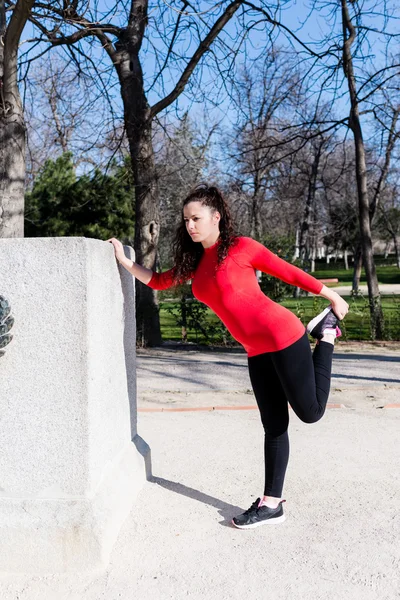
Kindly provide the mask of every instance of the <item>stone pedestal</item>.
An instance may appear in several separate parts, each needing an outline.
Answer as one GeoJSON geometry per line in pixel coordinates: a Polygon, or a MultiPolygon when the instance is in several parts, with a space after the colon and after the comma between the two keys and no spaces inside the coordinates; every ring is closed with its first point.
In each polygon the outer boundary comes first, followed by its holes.
{"type": "MultiPolygon", "coordinates": [[[[135,291],[133,276],[117,263],[112,243],[81,237],[0,239],[0,293],[9,300],[15,321],[11,331],[13,338],[0,360],[0,571],[46,573],[104,569],[122,524],[132,509],[138,492],[150,474],[150,448],[137,434],[135,324],[135,291]]],[[[126,255],[134,260],[133,248],[125,247],[126,255]]]]}

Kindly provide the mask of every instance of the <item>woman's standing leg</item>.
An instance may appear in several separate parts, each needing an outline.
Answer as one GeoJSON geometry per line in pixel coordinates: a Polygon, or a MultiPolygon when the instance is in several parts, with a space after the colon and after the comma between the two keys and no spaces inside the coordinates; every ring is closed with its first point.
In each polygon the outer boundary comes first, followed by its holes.
{"type": "Polygon", "coordinates": [[[285,475],[289,458],[289,446],[288,427],[289,419],[287,399],[279,377],[272,362],[271,353],[265,353],[248,358],[249,375],[260,413],[261,419],[264,429],[264,464],[265,468],[264,491],[264,499],[269,506],[276,507],[281,499],[285,475]]]}
{"type": "Polygon", "coordinates": [[[289,423],[288,405],[284,391],[271,359],[271,353],[265,353],[248,358],[249,373],[253,389],[260,412],[261,418],[265,433],[264,441],[265,477],[264,498],[258,498],[244,513],[233,518],[232,522],[236,527],[244,529],[253,528],[265,524],[276,524],[285,521],[282,504],[285,500],[281,499],[282,491],[289,455],[288,421],[289,423]]]}

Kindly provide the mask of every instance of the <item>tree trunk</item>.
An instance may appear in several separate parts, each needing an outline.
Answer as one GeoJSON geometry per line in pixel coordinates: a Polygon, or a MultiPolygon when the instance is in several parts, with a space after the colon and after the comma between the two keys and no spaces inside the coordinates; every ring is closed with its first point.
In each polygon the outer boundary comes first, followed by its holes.
{"type": "Polygon", "coordinates": [[[292,259],[293,261],[297,259],[299,256],[299,227],[296,226],[295,245],[294,251],[292,259]]]}
{"type": "Polygon", "coordinates": [[[262,221],[261,216],[260,203],[258,203],[256,212],[255,217],[255,225],[256,239],[261,241],[263,233],[262,221]]]}
{"type": "MultiPolygon", "coordinates": [[[[300,227],[296,227],[296,234],[295,247],[293,256],[293,260],[297,259],[300,255],[299,250],[300,230],[300,227]]],[[[295,298],[299,298],[300,294],[300,289],[299,287],[295,287],[293,291],[293,297],[295,298]]]]}
{"type": "Polygon", "coordinates": [[[0,5],[0,238],[24,237],[24,203],[25,181],[25,160],[26,130],[22,104],[17,82],[17,68],[19,40],[34,1],[17,2],[8,26],[6,30],[5,8],[4,1],[1,0],[0,5]]]}
{"type": "Polygon", "coordinates": [[[322,148],[323,143],[320,143],[317,148],[314,157],[309,183],[307,196],[302,223],[300,228],[299,245],[299,251],[300,259],[302,264],[309,259],[310,252],[309,243],[309,239],[311,215],[311,210],[315,202],[316,187],[318,171],[322,148]]]}
{"type": "Polygon", "coordinates": [[[349,270],[348,259],[348,251],[346,248],[344,251],[344,262],[345,270],[349,270]]]}
{"type": "Polygon", "coordinates": [[[262,223],[260,206],[261,200],[261,191],[260,187],[258,183],[258,175],[254,184],[254,192],[251,203],[251,231],[250,236],[257,240],[257,241],[261,241],[262,237],[262,223]]]}
{"type": "Polygon", "coordinates": [[[384,321],[379,288],[375,265],[373,255],[370,221],[369,205],[367,189],[367,178],[364,145],[358,115],[353,115],[353,129],[356,147],[356,168],[360,221],[361,242],[364,266],[366,275],[370,305],[371,321],[371,333],[372,339],[384,339],[384,321]]]}
{"type": "MultiPolygon", "coordinates": [[[[370,226],[371,226],[378,207],[380,206],[380,198],[383,187],[388,175],[391,158],[395,145],[397,139],[399,134],[396,131],[396,125],[398,118],[400,109],[396,109],[393,114],[389,132],[388,141],[385,153],[385,161],[371,202],[369,208],[370,226]]],[[[358,293],[362,264],[362,254],[360,254],[360,247],[358,247],[356,252],[354,265],[353,282],[353,293],[358,293]]],[[[385,217],[385,213],[383,210],[383,214],[385,217]]]]}
{"type": "Polygon", "coordinates": [[[357,294],[359,290],[359,286],[362,266],[362,254],[361,247],[360,243],[357,247],[354,257],[353,277],[352,284],[352,293],[357,294]]]}
{"type": "Polygon", "coordinates": [[[315,272],[315,264],[316,254],[316,250],[315,246],[313,246],[311,256],[311,260],[310,273],[315,272]]]}
{"type": "Polygon", "coordinates": [[[389,254],[390,248],[390,242],[391,244],[390,240],[386,242],[384,253],[384,258],[387,259],[389,254]]]}
{"type": "Polygon", "coordinates": [[[356,33],[349,15],[347,0],[341,0],[343,27],[343,69],[347,79],[351,103],[349,125],[353,132],[355,145],[356,165],[356,172],[359,212],[361,244],[368,288],[371,319],[371,338],[384,339],[384,321],[377,276],[373,257],[370,220],[370,211],[367,187],[367,176],[364,144],[359,114],[356,86],[351,53],[351,45],[355,41],[356,33]],[[349,37],[346,36],[349,31],[349,37]]]}
{"type": "MultiPolygon", "coordinates": [[[[320,143],[317,148],[314,157],[308,188],[307,197],[304,209],[303,218],[302,222],[300,226],[298,241],[297,240],[297,231],[296,234],[296,248],[298,246],[299,257],[302,267],[310,258],[310,251],[309,244],[310,232],[311,210],[315,202],[316,186],[319,165],[322,148],[323,143],[320,143]]],[[[300,298],[300,288],[296,287],[293,292],[293,298],[300,298]]],[[[315,261],[311,263],[311,271],[315,271],[315,261]]]]}
{"type": "MultiPolygon", "coordinates": [[[[23,113],[17,104],[5,102],[1,102],[0,111],[0,238],[24,238],[24,209],[25,157],[26,131],[23,113]]],[[[7,93],[4,98],[11,97],[7,93]]],[[[16,96],[14,93],[14,101],[16,96]]]]}
{"type": "MultiPolygon", "coordinates": [[[[124,108],[124,118],[126,131],[129,142],[135,192],[135,239],[134,243],[137,263],[153,270],[156,258],[160,227],[159,191],[152,144],[152,120],[160,112],[172,104],[183,91],[192,73],[213,42],[241,5],[241,0],[233,0],[215,22],[187,64],[174,89],[166,96],[150,108],[144,92],[143,77],[139,54],[148,22],[148,0],[137,0],[131,3],[128,27],[119,30],[118,40],[115,44],[115,52],[106,37],[101,34],[98,36],[107,50],[117,71],[121,87],[121,92],[124,108]]],[[[153,346],[162,343],[156,291],[136,280],[136,303],[137,337],[140,344],[153,346]]]]}
{"type": "Polygon", "coordinates": [[[400,257],[399,246],[396,234],[393,234],[393,240],[395,253],[397,266],[400,270],[400,257]]]}
{"type": "MultiPolygon", "coordinates": [[[[128,132],[132,160],[133,178],[135,189],[135,233],[134,246],[136,254],[136,263],[156,271],[156,259],[160,228],[158,184],[156,176],[152,144],[151,127],[151,121],[142,129],[140,141],[137,134],[134,144],[128,132]]],[[[160,326],[157,291],[136,279],[136,308],[137,340],[142,347],[160,345],[162,341],[160,326]]]]}
{"type": "MultiPolygon", "coordinates": [[[[133,178],[136,192],[135,197],[135,240],[134,244],[137,263],[156,271],[156,258],[160,228],[158,184],[156,178],[151,139],[150,133],[140,146],[138,155],[132,154],[133,178]]],[[[158,292],[136,279],[136,309],[137,339],[142,347],[160,345],[162,341],[159,316],[158,292]]]]}
{"type": "MultiPolygon", "coordinates": [[[[125,125],[130,149],[135,195],[134,201],[135,225],[135,231],[134,246],[136,254],[136,263],[155,271],[160,225],[158,183],[156,174],[152,142],[152,123],[149,106],[144,92],[142,71],[137,52],[132,51],[129,40],[120,40],[116,45],[120,61],[117,68],[121,86],[121,93],[124,105],[124,113],[125,125]]],[[[157,296],[157,291],[144,284],[136,278],[136,307],[137,341],[141,347],[158,345],[162,344],[157,296]]]]}

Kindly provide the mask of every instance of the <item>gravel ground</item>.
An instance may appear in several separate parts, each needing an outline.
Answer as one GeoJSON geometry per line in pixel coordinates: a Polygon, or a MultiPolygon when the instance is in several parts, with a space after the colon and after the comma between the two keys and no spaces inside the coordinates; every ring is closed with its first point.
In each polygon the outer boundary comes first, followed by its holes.
{"type": "Polygon", "coordinates": [[[344,408],[330,408],[317,424],[303,424],[291,410],[289,430],[291,454],[284,487],[286,522],[243,532],[230,524],[231,518],[245,509],[263,492],[263,432],[258,412],[249,408],[254,404],[247,373],[245,354],[163,348],[138,351],[138,432],[151,446],[153,480],[145,483],[131,512],[122,527],[106,572],[88,574],[41,576],[0,575],[0,596],[2,600],[161,600],[202,599],[213,600],[246,599],[303,600],[391,600],[400,599],[400,480],[397,473],[400,462],[400,410],[379,407],[400,401],[399,345],[340,345],[335,349],[331,401],[342,403],[344,408]],[[141,412],[145,408],[194,408],[207,406],[218,407],[209,411],[141,412]],[[249,410],[221,409],[237,404],[249,410]]]}

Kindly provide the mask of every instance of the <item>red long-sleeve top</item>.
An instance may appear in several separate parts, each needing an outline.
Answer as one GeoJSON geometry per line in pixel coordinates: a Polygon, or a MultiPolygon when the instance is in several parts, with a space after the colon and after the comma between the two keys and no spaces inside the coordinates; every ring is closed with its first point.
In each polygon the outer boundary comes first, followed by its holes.
{"type": "MultiPolygon", "coordinates": [[[[288,283],[315,294],[319,294],[323,286],[321,282],[297,267],[285,261],[269,250],[262,244],[249,237],[239,235],[237,244],[229,249],[228,255],[215,272],[218,240],[214,245],[205,249],[197,268],[186,280],[192,279],[192,291],[194,296],[212,309],[225,325],[235,340],[242,344],[249,357],[264,353],[283,349],[295,342],[304,334],[305,328],[299,319],[288,309],[272,300],[262,292],[254,270],[259,270],[276,277],[288,283]]],[[[173,286],[173,268],[161,273],[155,272],[147,285],[154,289],[161,290],[173,286]]]]}

